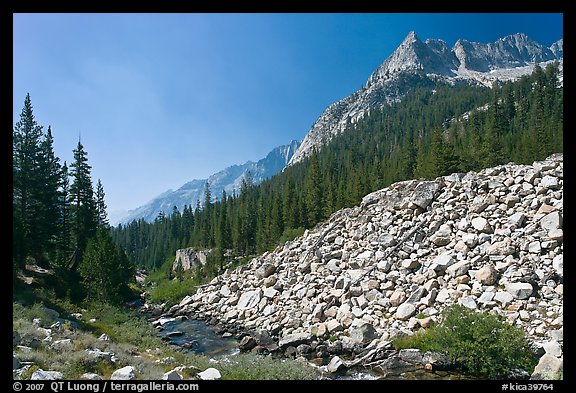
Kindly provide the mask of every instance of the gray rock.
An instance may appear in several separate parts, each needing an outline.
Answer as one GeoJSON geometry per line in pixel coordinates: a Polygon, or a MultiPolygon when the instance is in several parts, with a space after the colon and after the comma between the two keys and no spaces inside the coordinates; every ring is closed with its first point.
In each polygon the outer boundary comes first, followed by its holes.
{"type": "Polygon", "coordinates": [[[434,245],[439,246],[443,246],[448,244],[451,240],[452,235],[452,231],[450,226],[446,224],[442,224],[438,229],[430,238],[430,240],[434,245]]]}
{"type": "Polygon", "coordinates": [[[55,371],[45,371],[41,369],[37,369],[39,370],[34,371],[30,379],[33,380],[59,380],[63,379],[63,375],[61,372],[55,371]]]}
{"type": "Polygon", "coordinates": [[[298,345],[310,342],[311,338],[309,333],[303,332],[301,333],[296,333],[290,334],[280,339],[278,345],[281,349],[285,349],[289,346],[297,347],[298,345]]]}
{"type": "Polygon", "coordinates": [[[562,357],[563,352],[562,351],[562,347],[558,342],[553,340],[554,341],[545,342],[542,346],[546,354],[557,357],[562,357]]]}
{"type": "Polygon", "coordinates": [[[220,380],[221,378],[221,373],[215,368],[209,368],[197,374],[200,380],[220,380]]]}
{"type": "Polygon", "coordinates": [[[517,282],[513,283],[508,283],[506,286],[506,291],[512,295],[516,299],[527,299],[531,296],[533,292],[533,288],[530,283],[522,282],[517,282]]]}
{"type": "Polygon", "coordinates": [[[472,219],[471,223],[474,228],[478,231],[484,233],[492,233],[493,231],[492,227],[491,226],[485,218],[481,217],[476,217],[472,219]]]}
{"type": "Polygon", "coordinates": [[[420,350],[418,349],[403,349],[398,352],[398,357],[402,360],[409,363],[417,365],[419,365],[423,364],[423,356],[420,350]]]}
{"type": "Polygon", "coordinates": [[[519,212],[512,214],[508,219],[509,222],[515,225],[519,228],[522,227],[526,219],[526,217],[523,213],[519,212]]]}
{"type": "Polygon", "coordinates": [[[432,267],[435,272],[439,274],[444,274],[445,270],[450,266],[456,262],[452,254],[448,253],[444,253],[436,257],[433,261],[432,267]]]}
{"type": "Polygon", "coordinates": [[[135,368],[132,366],[126,366],[124,367],[119,369],[113,372],[110,379],[113,380],[134,380],[135,378],[135,368]]]}
{"type": "Polygon", "coordinates": [[[558,178],[554,176],[545,175],[541,180],[539,184],[539,186],[551,189],[557,189],[559,186],[558,178]]]}
{"type": "Polygon", "coordinates": [[[21,367],[21,363],[17,357],[13,354],[13,370],[16,370],[20,368],[21,367]]]}
{"type": "Polygon", "coordinates": [[[365,321],[356,319],[352,324],[349,329],[349,335],[352,340],[357,343],[366,344],[372,341],[377,337],[377,333],[374,327],[369,323],[365,321]]]}
{"type": "Polygon", "coordinates": [[[553,380],[559,378],[559,373],[563,371],[563,361],[557,357],[546,354],[540,358],[538,365],[535,368],[530,378],[532,380],[553,380]]]}
{"type": "Polygon", "coordinates": [[[512,242],[510,238],[506,237],[503,241],[492,243],[486,250],[486,255],[500,255],[505,256],[514,254],[516,251],[516,249],[512,242]]]}
{"type": "Polygon", "coordinates": [[[162,378],[160,379],[165,380],[181,380],[183,379],[181,375],[174,369],[163,374],[162,378]]]}
{"type": "Polygon", "coordinates": [[[449,275],[453,277],[457,277],[465,274],[469,271],[470,263],[467,261],[461,261],[454,264],[453,264],[446,269],[446,271],[449,275]]]}
{"type": "Polygon", "coordinates": [[[562,215],[557,211],[553,211],[544,216],[540,221],[540,226],[544,229],[549,230],[547,231],[554,229],[561,229],[562,227],[562,215]]]}
{"type": "Polygon", "coordinates": [[[175,259],[173,266],[173,270],[176,271],[178,264],[182,266],[183,270],[187,270],[196,268],[198,266],[203,266],[206,264],[207,258],[211,252],[211,250],[196,250],[193,248],[185,248],[176,250],[175,259]]]}
{"type": "Polygon", "coordinates": [[[514,299],[514,298],[510,293],[501,291],[497,291],[494,296],[494,300],[505,305],[511,303],[514,299]]]}
{"type": "Polygon", "coordinates": [[[249,351],[253,349],[257,344],[255,339],[253,337],[249,336],[245,336],[240,340],[239,345],[239,349],[242,351],[249,351]]]}
{"type": "Polygon", "coordinates": [[[406,302],[401,305],[397,309],[395,314],[395,318],[399,320],[407,320],[411,317],[416,313],[416,308],[412,303],[408,303],[406,302]]]}
{"type": "Polygon", "coordinates": [[[335,333],[344,330],[341,324],[335,319],[331,319],[326,322],[326,328],[328,329],[329,333],[335,333]]]}
{"type": "Polygon", "coordinates": [[[347,367],[339,356],[334,356],[330,361],[327,367],[328,372],[333,373],[337,373],[346,370],[347,367]]]}
{"type": "Polygon", "coordinates": [[[103,379],[100,375],[93,373],[85,373],[80,376],[81,381],[82,380],[103,380],[103,379]]]}
{"type": "Polygon", "coordinates": [[[553,267],[556,272],[559,276],[563,277],[563,255],[561,254],[554,257],[553,262],[553,267]]]}
{"type": "Polygon", "coordinates": [[[423,209],[427,208],[433,200],[436,194],[440,188],[439,184],[435,182],[420,182],[416,187],[412,195],[411,202],[417,206],[423,209]]]}
{"type": "Polygon", "coordinates": [[[260,302],[261,296],[261,292],[260,288],[255,290],[242,293],[236,307],[240,310],[250,309],[256,306],[260,302]]]}
{"type": "Polygon", "coordinates": [[[459,299],[459,304],[471,309],[476,309],[477,307],[476,301],[475,301],[474,297],[470,296],[464,296],[459,299]]]}
{"type": "Polygon", "coordinates": [[[259,267],[256,271],[256,275],[261,278],[265,278],[271,275],[276,271],[276,267],[272,264],[268,263],[264,263],[263,265],[259,267]]]}

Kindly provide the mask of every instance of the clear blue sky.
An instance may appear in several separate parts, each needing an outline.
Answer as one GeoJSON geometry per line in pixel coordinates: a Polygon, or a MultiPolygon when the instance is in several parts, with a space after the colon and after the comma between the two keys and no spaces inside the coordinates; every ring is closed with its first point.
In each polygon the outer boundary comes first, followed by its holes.
{"type": "Polygon", "coordinates": [[[563,14],[315,14],[14,14],[13,43],[13,124],[18,120],[26,93],[30,93],[37,122],[52,127],[57,155],[70,163],[79,135],[88,154],[94,182],[100,178],[104,186],[109,212],[137,208],[169,188],[176,189],[191,179],[204,178],[228,166],[262,158],[275,147],[304,137],[312,124],[328,105],[352,93],[363,85],[373,70],[385,60],[412,29],[422,38],[443,38],[451,48],[458,38],[485,43],[519,32],[526,33],[531,39],[548,46],[563,36],[563,14]]]}

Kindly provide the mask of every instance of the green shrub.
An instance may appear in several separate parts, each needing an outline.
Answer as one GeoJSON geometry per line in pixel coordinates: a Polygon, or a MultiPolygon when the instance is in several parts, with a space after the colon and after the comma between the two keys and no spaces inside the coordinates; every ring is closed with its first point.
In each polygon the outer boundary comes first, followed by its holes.
{"type": "Polygon", "coordinates": [[[191,280],[184,280],[182,281],[161,281],[150,293],[150,300],[155,303],[167,303],[168,307],[178,303],[186,296],[194,293],[196,289],[195,281],[191,280]]]}
{"type": "Polygon", "coordinates": [[[455,364],[465,371],[474,374],[497,378],[506,377],[512,369],[518,368],[531,372],[536,364],[536,358],[532,347],[522,330],[507,323],[502,317],[484,312],[480,312],[458,305],[454,305],[444,310],[440,324],[415,335],[396,339],[393,344],[396,349],[409,348],[417,348],[424,352],[428,351],[445,352],[455,364]]]}

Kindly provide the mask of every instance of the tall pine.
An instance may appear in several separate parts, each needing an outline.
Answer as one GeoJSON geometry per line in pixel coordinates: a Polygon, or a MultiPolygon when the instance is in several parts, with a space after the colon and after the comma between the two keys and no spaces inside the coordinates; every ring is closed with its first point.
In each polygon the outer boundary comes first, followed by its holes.
{"type": "Polygon", "coordinates": [[[85,248],[90,238],[95,235],[98,221],[97,216],[97,212],[93,188],[91,180],[91,166],[88,164],[87,155],[82,144],[79,140],[77,147],[73,152],[74,156],[74,161],[71,165],[71,171],[72,183],[70,187],[71,214],[74,254],[71,262],[70,267],[74,269],[81,259],[85,248]]]}

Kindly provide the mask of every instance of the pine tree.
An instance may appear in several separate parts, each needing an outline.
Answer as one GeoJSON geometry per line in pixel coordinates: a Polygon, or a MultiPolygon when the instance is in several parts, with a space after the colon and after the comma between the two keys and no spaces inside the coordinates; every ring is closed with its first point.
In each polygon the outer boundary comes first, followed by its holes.
{"type": "Polygon", "coordinates": [[[27,256],[34,256],[39,263],[41,257],[43,240],[40,233],[37,229],[41,226],[43,202],[43,192],[42,187],[44,183],[43,174],[39,169],[39,165],[44,162],[42,143],[41,139],[43,134],[41,126],[37,124],[33,112],[30,95],[27,94],[20,117],[13,130],[13,240],[14,260],[18,266],[23,267],[27,256]]]}
{"type": "Polygon", "coordinates": [[[97,222],[98,224],[107,228],[109,227],[109,223],[106,210],[107,208],[105,201],[105,194],[100,178],[97,182],[96,195],[96,202],[97,222]]]}
{"type": "Polygon", "coordinates": [[[50,261],[55,258],[58,234],[59,202],[59,191],[61,180],[61,174],[62,168],[59,162],[59,158],[55,156],[53,149],[53,139],[50,125],[44,139],[41,144],[42,159],[39,166],[40,177],[43,181],[41,185],[39,194],[41,209],[36,213],[39,217],[38,226],[36,230],[39,234],[40,242],[39,247],[48,254],[50,261]]]}
{"type": "Polygon", "coordinates": [[[87,154],[79,140],[77,147],[74,151],[74,161],[71,165],[71,174],[73,181],[70,187],[71,208],[73,241],[74,247],[74,258],[70,266],[73,270],[80,261],[85,248],[90,238],[95,235],[97,224],[97,213],[90,173],[91,169],[87,162],[87,154]]]}
{"type": "Polygon", "coordinates": [[[58,202],[58,207],[59,213],[57,222],[58,224],[57,253],[56,260],[59,266],[65,266],[71,255],[71,211],[69,195],[70,189],[68,166],[64,161],[60,175],[60,183],[58,202]]]}
{"type": "Polygon", "coordinates": [[[129,290],[127,285],[133,279],[135,270],[123,250],[115,245],[107,229],[101,227],[98,228],[94,237],[89,240],[82,257],[78,270],[89,299],[99,300],[107,303],[118,304],[125,300],[129,290]]]}

